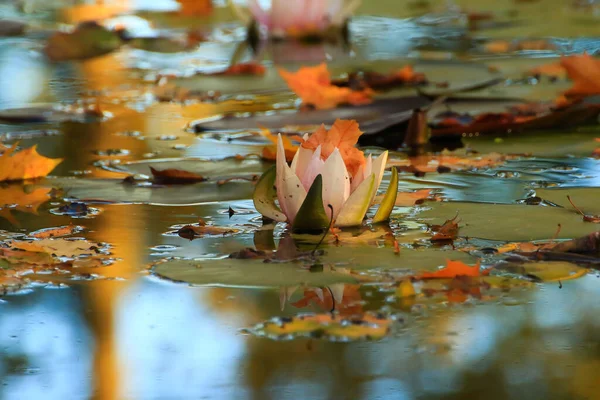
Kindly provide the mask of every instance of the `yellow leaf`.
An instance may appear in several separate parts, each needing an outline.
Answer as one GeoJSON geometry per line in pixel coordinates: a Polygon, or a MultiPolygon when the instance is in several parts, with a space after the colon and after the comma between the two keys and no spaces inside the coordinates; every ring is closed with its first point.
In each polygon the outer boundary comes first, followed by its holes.
{"type": "Polygon", "coordinates": [[[6,151],[0,156],[0,182],[5,181],[18,181],[43,177],[49,174],[63,159],[51,159],[40,155],[37,151],[35,146],[23,150],[15,153],[15,145],[6,151]]]}

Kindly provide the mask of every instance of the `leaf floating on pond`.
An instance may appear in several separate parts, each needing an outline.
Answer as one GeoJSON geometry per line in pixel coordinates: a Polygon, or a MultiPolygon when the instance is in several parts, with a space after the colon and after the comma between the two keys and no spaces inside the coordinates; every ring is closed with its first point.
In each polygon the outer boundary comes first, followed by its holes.
{"type": "Polygon", "coordinates": [[[152,167],[149,167],[153,176],[155,183],[162,184],[187,184],[201,182],[208,180],[205,177],[196,173],[178,169],[169,169],[159,170],[152,167]]]}
{"type": "Polygon", "coordinates": [[[456,239],[458,235],[459,229],[458,222],[461,222],[458,218],[458,214],[452,219],[445,221],[443,225],[432,225],[430,229],[435,233],[430,240],[433,242],[450,242],[456,239]]]}
{"type": "Polygon", "coordinates": [[[584,214],[573,202],[570,196],[567,196],[567,198],[571,204],[579,214],[581,214],[583,218],[583,220],[587,222],[600,223],[600,216],[590,215],[584,214]]]}
{"type": "Polygon", "coordinates": [[[207,236],[224,236],[230,234],[234,234],[240,231],[238,229],[228,228],[223,228],[211,225],[207,225],[202,219],[197,225],[186,225],[180,228],[177,233],[180,237],[191,240],[207,236]]]}
{"type": "Polygon", "coordinates": [[[470,266],[460,261],[447,260],[445,267],[437,271],[433,272],[428,272],[420,274],[415,278],[422,279],[450,279],[462,276],[477,277],[481,275],[480,270],[480,265],[479,261],[475,266],[470,266]]]}
{"type": "Polygon", "coordinates": [[[289,340],[302,337],[307,338],[323,339],[331,341],[343,341],[378,340],[389,334],[394,324],[399,322],[397,319],[380,314],[366,313],[360,317],[344,317],[333,314],[304,314],[293,317],[278,317],[257,325],[247,330],[250,334],[277,340],[289,340]]]}
{"type": "Polygon", "coordinates": [[[73,225],[66,225],[68,226],[63,226],[51,228],[46,228],[31,232],[28,236],[33,238],[40,239],[56,238],[61,237],[68,236],[82,231],[84,227],[73,225]]]}
{"type": "Polygon", "coordinates": [[[111,31],[94,22],[83,22],[71,32],[56,32],[49,38],[44,49],[47,56],[50,60],[55,62],[59,61],[80,60],[91,58],[109,53],[121,47],[122,41],[117,32],[111,31]]]}
{"type": "Polygon", "coordinates": [[[5,150],[0,156],[0,182],[5,181],[17,181],[44,177],[50,173],[56,166],[62,162],[62,159],[50,159],[39,154],[35,146],[16,152],[16,145],[5,150]]]}

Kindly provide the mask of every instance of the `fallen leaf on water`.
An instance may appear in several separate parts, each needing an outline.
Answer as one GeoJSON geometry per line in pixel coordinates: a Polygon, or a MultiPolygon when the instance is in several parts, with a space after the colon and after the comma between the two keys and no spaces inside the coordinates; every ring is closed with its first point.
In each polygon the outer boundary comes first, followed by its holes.
{"type": "Polygon", "coordinates": [[[226,76],[247,75],[254,76],[263,76],[266,72],[266,67],[260,63],[254,62],[249,62],[245,63],[241,63],[235,64],[230,66],[225,70],[209,74],[207,75],[212,75],[217,76],[221,75],[226,76]]]}
{"type": "Polygon", "coordinates": [[[459,228],[458,223],[459,221],[458,214],[452,219],[446,220],[443,225],[434,225],[429,228],[435,233],[430,240],[433,242],[439,241],[438,242],[452,241],[456,239],[458,235],[459,228]]]}
{"type": "Polygon", "coordinates": [[[398,192],[396,200],[396,206],[405,207],[412,206],[416,204],[420,204],[424,199],[429,199],[432,193],[432,189],[422,189],[412,192],[398,192]]]}
{"type": "Polygon", "coordinates": [[[304,104],[312,106],[318,109],[325,109],[334,108],[341,104],[348,104],[357,105],[370,103],[373,93],[370,89],[366,89],[355,91],[347,87],[340,87],[333,85],[326,64],[324,63],[314,67],[302,67],[295,73],[287,71],[281,68],[278,71],[289,87],[297,96],[301,98],[304,104]]]}
{"type": "Polygon", "coordinates": [[[372,71],[362,71],[352,72],[345,78],[333,80],[332,82],[335,86],[346,87],[356,90],[372,89],[375,90],[388,90],[402,86],[413,86],[426,84],[428,82],[426,76],[422,73],[416,73],[412,65],[407,65],[400,69],[394,70],[387,74],[384,74],[372,71]]]}
{"type": "Polygon", "coordinates": [[[117,32],[108,30],[95,22],[91,21],[82,23],[75,28],[72,32],[57,32],[49,37],[44,50],[48,58],[52,61],[81,60],[106,54],[115,50],[121,46],[122,42],[117,32]]]}
{"type": "Polygon", "coordinates": [[[194,225],[186,225],[180,228],[177,233],[180,237],[191,240],[202,237],[209,236],[223,236],[229,234],[233,234],[239,232],[239,230],[231,228],[224,228],[212,225],[208,225],[202,219],[198,224],[194,225]]]}
{"type": "Polygon", "coordinates": [[[16,152],[16,144],[12,147],[4,151],[0,156],[0,182],[5,181],[17,181],[44,177],[50,173],[56,166],[62,162],[62,159],[51,159],[40,155],[37,151],[35,146],[16,152]]]}
{"type": "Polygon", "coordinates": [[[175,169],[170,169],[158,170],[152,167],[150,167],[151,172],[153,176],[154,183],[161,184],[187,184],[201,182],[208,180],[201,175],[191,172],[183,170],[175,169]]]}
{"type": "Polygon", "coordinates": [[[259,324],[246,331],[252,334],[273,339],[288,339],[303,337],[336,341],[376,340],[385,337],[390,331],[395,320],[382,314],[366,313],[361,317],[345,317],[327,313],[329,314],[304,314],[293,317],[279,317],[259,324]]]}
{"type": "MultiPolygon", "coordinates": [[[[277,144],[278,136],[273,134],[269,129],[265,128],[261,128],[259,132],[261,136],[265,137],[272,142],[272,145],[266,146],[263,149],[261,155],[263,159],[271,161],[276,161],[277,144]]],[[[292,161],[300,145],[295,145],[291,140],[295,140],[300,143],[302,139],[296,136],[290,137],[287,135],[281,135],[284,147],[286,159],[289,163],[292,161]]]]}
{"type": "Polygon", "coordinates": [[[426,272],[416,276],[417,279],[450,279],[462,276],[476,277],[481,276],[480,269],[480,261],[474,266],[470,266],[460,261],[451,260],[447,260],[445,267],[434,272],[426,272]]]}
{"type": "Polygon", "coordinates": [[[586,96],[600,94],[600,60],[599,60],[585,53],[581,55],[567,56],[561,57],[561,66],[565,68],[569,77],[573,82],[573,86],[563,94],[567,96],[586,96]]]}
{"type": "Polygon", "coordinates": [[[83,227],[74,225],[63,226],[50,228],[45,228],[32,232],[27,236],[38,239],[55,238],[67,236],[83,231],[83,227]]]}
{"type": "Polygon", "coordinates": [[[211,14],[213,10],[212,0],[176,0],[180,5],[180,13],[185,16],[206,16],[211,14]]]}
{"type": "MultiPolygon", "coordinates": [[[[411,157],[404,159],[399,159],[395,158],[388,160],[387,167],[395,167],[400,171],[413,173],[418,176],[422,176],[428,173],[458,171],[476,168],[499,166],[503,164],[508,160],[515,158],[517,156],[497,153],[482,154],[470,154],[449,153],[437,155],[427,155],[411,157]]],[[[410,192],[404,196],[402,192],[396,197],[405,203],[408,206],[413,196],[410,192]]],[[[414,192],[414,197],[419,197],[425,194],[425,190],[414,192]]]]}
{"type": "Polygon", "coordinates": [[[532,76],[538,76],[536,77],[544,76],[555,79],[566,79],[567,75],[567,71],[559,61],[555,63],[545,64],[531,69],[527,71],[527,75],[532,76]]]}
{"type": "Polygon", "coordinates": [[[587,222],[600,223],[600,216],[591,215],[585,214],[575,205],[570,196],[566,196],[568,200],[578,213],[582,215],[583,219],[583,221],[587,222]]]}

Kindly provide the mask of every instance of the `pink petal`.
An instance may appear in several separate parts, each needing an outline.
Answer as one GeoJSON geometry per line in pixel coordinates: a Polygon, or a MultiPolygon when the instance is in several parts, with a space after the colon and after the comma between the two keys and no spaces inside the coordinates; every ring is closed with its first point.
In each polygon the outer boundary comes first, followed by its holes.
{"type": "Polygon", "coordinates": [[[308,191],[314,180],[318,175],[322,173],[325,162],[321,158],[321,146],[319,145],[312,155],[310,162],[306,168],[301,181],[306,191],[308,191]]]}

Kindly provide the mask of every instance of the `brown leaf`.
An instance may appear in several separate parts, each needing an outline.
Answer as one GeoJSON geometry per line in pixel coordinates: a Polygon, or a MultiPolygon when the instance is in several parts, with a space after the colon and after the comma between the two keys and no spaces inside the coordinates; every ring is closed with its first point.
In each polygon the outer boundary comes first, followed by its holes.
{"type": "Polygon", "coordinates": [[[50,228],[41,229],[30,233],[28,236],[38,239],[55,238],[67,236],[79,232],[83,229],[81,226],[72,225],[63,226],[50,228]]]}
{"type": "Polygon", "coordinates": [[[237,76],[242,75],[257,76],[261,76],[265,75],[266,71],[266,67],[259,63],[253,61],[251,62],[235,64],[230,66],[225,70],[213,73],[206,75],[212,75],[217,76],[221,75],[226,76],[237,76]]]}
{"type": "Polygon", "coordinates": [[[224,228],[200,223],[196,225],[188,225],[184,226],[177,231],[177,233],[180,237],[191,240],[202,237],[209,236],[222,236],[239,232],[239,230],[230,228],[224,228]]]}
{"type": "Polygon", "coordinates": [[[432,242],[441,241],[452,241],[456,239],[458,235],[459,228],[458,223],[461,220],[458,220],[458,213],[454,218],[450,220],[446,220],[443,225],[435,225],[431,226],[431,231],[435,232],[431,239],[432,242]]]}
{"type": "Polygon", "coordinates": [[[160,184],[187,184],[201,182],[208,180],[201,175],[191,172],[183,170],[176,169],[172,169],[158,170],[150,166],[150,169],[154,179],[154,182],[160,184]]]}
{"type": "Polygon", "coordinates": [[[561,58],[561,64],[566,70],[569,77],[573,82],[573,87],[564,93],[567,96],[586,96],[600,94],[600,60],[594,58],[585,53],[581,55],[567,56],[561,58]]]}
{"type": "Polygon", "coordinates": [[[571,204],[579,214],[581,214],[583,218],[583,221],[587,222],[600,223],[600,216],[597,216],[585,214],[574,204],[570,196],[567,196],[567,198],[571,204]]]}

